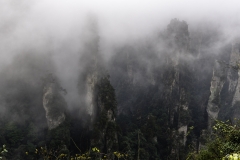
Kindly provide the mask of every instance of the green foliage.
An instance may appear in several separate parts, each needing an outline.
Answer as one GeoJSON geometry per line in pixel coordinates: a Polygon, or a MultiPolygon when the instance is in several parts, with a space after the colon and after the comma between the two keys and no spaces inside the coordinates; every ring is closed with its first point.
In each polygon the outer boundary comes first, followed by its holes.
{"type": "Polygon", "coordinates": [[[189,113],[190,112],[186,110],[182,110],[180,111],[179,112],[179,122],[184,125],[188,125],[189,121],[190,121],[191,117],[189,113]]]}
{"type": "Polygon", "coordinates": [[[116,151],[109,153],[102,153],[101,150],[96,147],[94,147],[88,151],[84,153],[71,154],[68,152],[64,152],[61,150],[54,150],[50,148],[44,147],[39,147],[34,150],[34,152],[25,152],[26,156],[26,158],[36,159],[51,160],[102,160],[115,159],[115,158],[118,160],[125,160],[128,158],[128,154],[123,153],[116,151]]]}
{"type": "Polygon", "coordinates": [[[195,153],[193,152],[189,154],[188,159],[189,160],[193,159],[200,160],[209,160],[207,159],[216,160],[220,160],[224,157],[229,154],[235,153],[239,153],[240,151],[240,128],[239,124],[235,125],[230,125],[229,121],[225,122],[216,120],[216,124],[213,127],[213,133],[211,138],[207,144],[206,143],[206,148],[199,151],[199,153],[195,153]]]}
{"type": "Polygon", "coordinates": [[[70,143],[70,138],[69,123],[65,120],[64,122],[57,127],[49,131],[47,138],[48,144],[50,148],[54,149],[58,148],[62,148],[64,146],[68,147],[70,143]]]}
{"type": "Polygon", "coordinates": [[[156,156],[153,152],[150,151],[155,150],[155,145],[149,145],[152,143],[147,142],[147,141],[144,135],[141,131],[142,130],[137,129],[132,132],[127,132],[129,133],[125,136],[121,137],[121,148],[122,152],[126,153],[128,155],[128,159],[132,160],[137,159],[138,155],[140,159],[148,159],[157,158],[157,154],[156,156]]]}
{"type": "Polygon", "coordinates": [[[114,88],[112,86],[109,79],[109,75],[105,75],[103,76],[98,78],[97,85],[96,83],[95,90],[95,94],[94,98],[96,99],[96,108],[95,112],[96,116],[93,123],[93,130],[91,136],[91,146],[94,146],[99,148],[104,151],[103,152],[107,153],[113,149],[115,150],[118,148],[117,143],[117,126],[115,120],[117,105],[114,88]]]}
{"type": "Polygon", "coordinates": [[[0,160],[2,160],[4,156],[8,151],[6,148],[6,145],[3,145],[1,149],[0,147],[0,160]]]}
{"type": "Polygon", "coordinates": [[[62,149],[55,149],[47,148],[46,146],[44,147],[35,148],[35,150],[33,151],[27,151],[25,152],[26,158],[34,159],[38,159],[42,158],[44,160],[68,160],[69,158],[69,152],[65,149],[66,150],[62,149]]]}
{"type": "Polygon", "coordinates": [[[5,126],[5,130],[7,134],[6,133],[5,137],[7,141],[10,145],[11,147],[15,147],[20,145],[23,141],[24,140],[24,136],[22,131],[22,127],[21,129],[17,124],[13,123],[7,123],[5,126]]]}
{"type": "Polygon", "coordinates": [[[101,101],[104,105],[104,109],[107,110],[111,110],[115,112],[116,111],[117,103],[115,97],[115,91],[111,84],[109,79],[109,75],[108,75],[106,76],[105,76],[101,78],[100,77],[99,84],[98,82],[96,89],[97,87],[97,93],[100,98],[101,101]]]}

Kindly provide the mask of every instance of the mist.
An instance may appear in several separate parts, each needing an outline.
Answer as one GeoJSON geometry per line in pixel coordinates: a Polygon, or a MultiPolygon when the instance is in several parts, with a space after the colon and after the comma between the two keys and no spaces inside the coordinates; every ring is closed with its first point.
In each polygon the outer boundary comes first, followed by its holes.
{"type": "Polygon", "coordinates": [[[63,155],[59,152],[67,149],[68,157],[93,151],[97,158],[97,153],[90,147],[97,147],[101,152],[112,158],[118,153],[122,156],[126,153],[133,159],[184,159],[190,151],[189,146],[196,148],[196,154],[205,142],[202,138],[205,130],[211,128],[211,116],[223,120],[232,119],[240,116],[239,103],[240,99],[239,90],[239,82],[240,2],[236,0],[230,1],[205,1],[176,0],[148,1],[106,0],[102,1],[92,0],[87,1],[71,0],[66,1],[60,0],[0,0],[0,143],[9,146],[9,157],[16,159],[33,159],[41,155],[35,154],[36,148],[45,146],[52,151],[59,150],[58,155],[63,155]],[[24,155],[26,151],[30,151],[28,155],[24,155]]]}
{"type": "MultiPolygon", "coordinates": [[[[105,65],[107,66],[113,55],[122,54],[116,51],[123,46],[135,46],[136,53],[135,56],[141,56],[141,45],[146,46],[150,44],[156,54],[161,59],[162,52],[168,50],[158,37],[167,30],[167,24],[174,18],[185,21],[188,25],[189,33],[191,38],[198,34],[216,34],[207,42],[211,45],[206,52],[214,55],[218,54],[221,46],[238,41],[240,30],[240,18],[239,1],[215,1],[211,2],[207,1],[201,1],[197,2],[189,1],[148,1],[103,1],[59,1],[51,0],[35,1],[27,0],[21,1],[13,0],[5,1],[1,0],[0,5],[0,71],[6,67],[13,66],[16,61],[16,57],[27,53],[47,56],[52,63],[55,73],[59,79],[61,84],[68,92],[66,97],[69,107],[78,104],[79,98],[77,85],[82,66],[80,62],[81,55],[85,52],[85,43],[91,40],[91,30],[89,30],[89,18],[94,17],[97,23],[97,34],[99,38],[98,50],[103,59],[105,65]]],[[[150,69],[153,62],[146,56],[142,60],[142,64],[149,66],[150,69]]],[[[187,61],[194,61],[197,57],[188,55],[181,57],[187,61]]],[[[205,52],[203,47],[202,52],[205,52]]]]}

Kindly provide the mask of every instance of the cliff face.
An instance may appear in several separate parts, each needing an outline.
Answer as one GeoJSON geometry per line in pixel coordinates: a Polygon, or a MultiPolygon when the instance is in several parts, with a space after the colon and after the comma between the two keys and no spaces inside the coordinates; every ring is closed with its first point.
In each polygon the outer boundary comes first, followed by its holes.
{"type": "MultiPolygon", "coordinates": [[[[97,147],[106,152],[106,153],[110,151],[114,148],[116,149],[117,139],[116,124],[115,119],[117,107],[114,90],[109,80],[109,76],[101,70],[102,66],[99,66],[96,61],[91,64],[96,65],[93,69],[93,71],[88,72],[86,78],[85,83],[83,83],[85,90],[86,101],[85,102],[87,112],[90,117],[91,121],[89,124],[89,127],[93,134],[91,138],[91,146],[97,147]]],[[[92,55],[95,56],[97,55],[92,55]]]]}
{"type": "MultiPolygon", "coordinates": [[[[155,142],[154,147],[157,143],[164,148],[164,145],[170,147],[163,149],[170,153],[171,153],[173,158],[180,155],[179,150],[186,145],[187,139],[188,126],[191,118],[189,108],[190,99],[193,75],[190,65],[191,65],[186,59],[186,57],[192,56],[189,50],[189,37],[188,26],[186,22],[175,19],[170,22],[167,28],[167,31],[163,33],[159,39],[159,45],[157,50],[151,50],[151,44],[143,44],[139,46],[126,46],[118,50],[118,53],[112,58],[112,62],[110,70],[111,81],[115,89],[118,103],[118,110],[120,115],[125,115],[134,119],[143,125],[149,126],[150,120],[152,128],[157,128],[155,132],[150,134],[144,133],[144,136],[148,138],[151,141],[155,142]],[[160,127],[155,121],[158,121],[161,125],[160,127]]],[[[140,128],[143,133],[146,128],[136,123],[136,131],[140,128]]],[[[125,128],[123,123],[121,127],[125,128]]]]}
{"type": "MultiPolygon", "coordinates": [[[[183,116],[185,116],[189,114],[188,112],[189,98],[187,93],[189,92],[183,82],[187,80],[186,78],[185,80],[186,73],[190,69],[186,66],[187,62],[183,58],[189,54],[190,54],[188,50],[189,42],[189,37],[188,26],[185,21],[180,22],[175,19],[173,20],[172,20],[168,26],[168,34],[170,35],[170,39],[171,39],[170,43],[174,43],[176,45],[173,45],[175,49],[173,55],[169,58],[171,58],[174,70],[175,73],[173,78],[173,82],[170,87],[171,88],[170,93],[171,91],[170,95],[177,95],[177,98],[174,105],[175,106],[173,113],[170,113],[170,115],[176,115],[176,117],[171,118],[173,119],[177,119],[177,129],[179,134],[183,134],[183,138],[180,140],[183,145],[187,144],[186,143],[186,139],[188,122],[183,120],[181,120],[183,116]],[[175,89],[175,93],[173,93],[174,91],[175,89]]],[[[173,125],[173,120],[172,123],[173,125]]]]}
{"type": "Polygon", "coordinates": [[[213,71],[213,75],[211,83],[210,91],[211,93],[209,98],[207,107],[208,119],[208,127],[210,131],[212,127],[214,122],[218,117],[218,115],[220,107],[220,94],[222,90],[223,86],[225,82],[225,77],[226,71],[225,66],[221,66],[217,61],[216,63],[217,69],[214,69],[213,71]]]}
{"type": "Polygon", "coordinates": [[[96,147],[107,153],[117,146],[117,134],[115,118],[117,109],[117,105],[115,97],[115,93],[113,88],[109,80],[109,76],[103,64],[103,60],[100,54],[99,49],[99,39],[96,21],[92,20],[89,24],[89,33],[88,38],[85,42],[85,46],[81,57],[80,62],[82,66],[82,70],[80,74],[79,83],[79,87],[80,95],[85,97],[85,104],[86,111],[90,118],[90,122],[88,122],[88,127],[92,133],[90,139],[91,146],[96,147]]]}
{"type": "Polygon", "coordinates": [[[45,79],[45,81],[43,89],[43,106],[45,110],[46,114],[47,123],[48,125],[48,129],[51,130],[57,127],[62,123],[64,122],[66,118],[64,110],[65,111],[67,107],[67,105],[64,99],[60,93],[61,89],[55,77],[51,74],[49,74],[45,79]]]}
{"type": "Polygon", "coordinates": [[[9,147],[9,151],[13,155],[8,155],[8,159],[35,159],[32,157],[24,157],[23,153],[27,152],[30,146],[33,150],[40,141],[41,142],[40,146],[46,145],[50,147],[50,142],[53,150],[61,146],[59,145],[68,145],[69,132],[68,127],[59,130],[60,126],[66,121],[65,111],[67,106],[63,97],[60,93],[63,90],[58,83],[56,79],[52,75],[48,75],[49,71],[53,71],[53,67],[51,59],[44,54],[37,54],[29,52],[31,53],[23,53],[14,58],[13,63],[8,65],[1,72],[0,80],[2,85],[0,86],[1,94],[0,93],[1,101],[1,111],[4,107],[6,111],[0,112],[1,116],[0,121],[1,128],[0,135],[0,143],[5,144],[9,147]]]}
{"type": "Polygon", "coordinates": [[[223,60],[217,61],[215,63],[215,67],[213,71],[213,75],[211,83],[211,89],[210,87],[211,94],[209,98],[207,109],[208,115],[209,116],[208,123],[208,127],[210,131],[212,126],[212,125],[215,119],[219,119],[219,118],[223,120],[230,119],[234,122],[236,121],[235,118],[239,118],[238,106],[239,98],[239,66],[238,59],[240,58],[239,51],[239,45],[240,44],[236,43],[232,45],[230,53],[226,53],[227,57],[223,60]]]}
{"type": "MultiPolygon", "coordinates": [[[[160,149],[160,153],[170,155],[173,159],[177,157],[183,157],[182,153],[186,151],[187,144],[194,144],[198,149],[199,140],[203,130],[211,126],[213,121],[220,116],[226,118],[226,113],[229,113],[231,109],[222,106],[228,104],[232,105],[231,97],[233,98],[237,84],[236,76],[236,72],[225,64],[218,63],[225,60],[225,63],[232,62],[236,58],[237,52],[230,49],[228,45],[224,46],[218,50],[218,54],[211,54],[212,50],[210,46],[214,44],[218,34],[213,31],[210,33],[193,32],[189,33],[188,26],[186,22],[175,19],[169,23],[166,31],[160,34],[158,38],[159,45],[155,48],[149,43],[144,42],[134,46],[128,45],[118,49],[110,62],[110,68],[111,82],[116,90],[116,94],[118,105],[119,122],[121,128],[127,127],[128,124],[121,122],[125,120],[120,116],[131,118],[135,123],[134,129],[142,131],[145,138],[158,144],[160,149]],[[155,132],[151,133],[151,128],[148,133],[144,133],[149,126],[150,121],[149,117],[153,117],[151,124],[152,128],[156,128],[155,132]]],[[[128,135],[131,130],[125,130],[124,134],[128,135]]],[[[157,147],[156,144],[152,144],[152,148],[157,147]]],[[[151,152],[151,151],[145,148],[146,152],[151,152]]]]}
{"type": "MultiPolygon", "coordinates": [[[[225,88],[227,88],[227,95],[225,90],[221,93],[223,94],[222,99],[222,103],[226,104],[228,106],[227,108],[226,106],[228,115],[225,115],[226,119],[231,119],[233,123],[236,123],[237,119],[239,119],[239,100],[240,102],[239,95],[239,60],[240,56],[239,51],[239,43],[234,43],[232,46],[230,56],[229,55],[228,70],[226,76],[227,78],[225,88]],[[227,98],[224,98],[225,95],[227,98]]],[[[223,107],[224,113],[225,111],[223,107]]]]}
{"type": "MultiPolygon", "coordinates": [[[[233,98],[232,102],[232,106],[233,106],[240,101],[240,89],[239,71],[239,64],[240,54],[239,49],[240,51],[240,47],[239,43],[236,43],[232,45],[232,50],[229,64],[231,65],[232,69],[229,70],[228,79],[230,84],[229,85],[229,92],[235,92],[233,98]],[[234,72],[231,70],[235,70],[235,73],[231,73],[234,72]]],[[[235,112],[236,115],[240,115],[237,113],[239,112],[235,112]]],[[[239,116],[238,117],[235,118],[239,118],[239,116]]]]}

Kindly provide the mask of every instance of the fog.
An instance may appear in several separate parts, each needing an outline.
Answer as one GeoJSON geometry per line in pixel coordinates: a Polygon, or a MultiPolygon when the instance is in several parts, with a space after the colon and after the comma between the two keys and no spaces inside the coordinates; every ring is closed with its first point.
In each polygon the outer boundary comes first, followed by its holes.
{"type": "MultiPolygon", "coordinates": [[[[168,0],[160,1],[112,1],[108,0],[102,1],[83,1],[43,0],[39,1],[35,0],[0,0],[0,70],[13,63],[16,56],[27,53],[47,55],[52,61],[56,69],[56,73],[63,87],[67,89],[68,93],[66,96],[69,103],[74,102],[78,100],[78,89],[76,88],[81,68],[80,58],[83,53],[85,42],[91,40],[91,35],[88,24],[89,17],[94,17],[96,20],[99,39],[99,51],[106,63],[112,56],[116,48],[126,45],[131,45],[148,40],[163,50],[164,47],[153,40],[166,29],[171,19],[176,18],[187,22],[191,38],[191,31],[202,33],[207,30],[212,33],[213,31],[218,33],[217,40],[214,40],[214,45],[210,47],[212,49],[211,53],[218,54],[218,49],[225,44],[237,41],[240,31],[240,9],[239,11],[240,1],[234,1],[189,1],[185,0],[181,1],[168,0]]],[[[145,64],[151,64],[146,58],[145,64]]],[[[190,56],[187,60],[195,58],[190,56]]]]}

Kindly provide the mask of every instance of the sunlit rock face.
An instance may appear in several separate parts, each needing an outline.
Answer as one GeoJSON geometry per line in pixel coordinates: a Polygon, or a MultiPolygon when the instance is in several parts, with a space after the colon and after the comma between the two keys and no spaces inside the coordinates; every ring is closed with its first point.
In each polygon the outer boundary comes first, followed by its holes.
{"type": "Polygon", "coordinates": [[[46,78],[45,82],[46,81],[44,86],[43,89],[43,106],[46,112],[46,116],[48,127],[49,131],[50,130],[57,127],[58,126],[63,122],[65,121],[66,117],[64,112],[64,108],[66,108],[66,103],[60,92],[62,88],[60,87],[59,86],[55,78],[51,75],[50,75],[46,78]]]}

